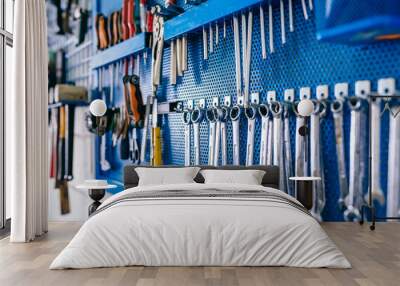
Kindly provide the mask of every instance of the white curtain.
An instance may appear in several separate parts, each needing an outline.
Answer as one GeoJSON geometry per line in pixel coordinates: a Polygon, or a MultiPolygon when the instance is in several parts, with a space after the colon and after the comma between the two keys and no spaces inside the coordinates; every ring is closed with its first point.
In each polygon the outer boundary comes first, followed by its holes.
{"type": "Polygon", "coordinates": [[[10,242],[28,242],[47,232],[48,192],[47,132],[48,112],[47,108],[48,96],[48,87],[47,70],[48,62],[47,39],[47,26],[45,0],[17,0],[15,4],[14,35],[14,42],[13,55],[14,59],[13,86],[14,93],[6,98],[6,163],[7,169],[6,177],[7,187],[11,188],[11,199],[12,203],[11,216],[11,233],[10,242]]]}

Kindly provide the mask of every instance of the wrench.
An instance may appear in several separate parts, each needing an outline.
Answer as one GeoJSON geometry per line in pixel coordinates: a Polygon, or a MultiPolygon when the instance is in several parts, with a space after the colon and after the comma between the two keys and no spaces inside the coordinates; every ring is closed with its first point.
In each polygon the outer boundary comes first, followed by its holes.
{"type": "Polygon", "coordinates": [[[285,177],[286,181],[285,182],[285,190],[286,188],[288,194],[294,196],[294,181],[288,179],[293,176],[292,159],[291,146],[289,121],[290,111],[292,108],[292,102],[285,102],[284,107],[283,115],[284,143],[284,163],[285,177]]]}
{"type": "Polygon", "coordinates": [[[233,141],[233,165],[240,165],[240,148],[239,129],[240,123],[241,109],[239,105],[238,105],[231,107],[230,114],[230,118],[232,123],[233,141]]]}
{"type": "Polygon", "coordinates": [[[270,166],[271,165],[273,164],[273,133],[274,135],[273,129],[274,131],[273,121],[272,117],[269,117],[268,119],[268,123],[269,129],[268,127],[267,145],[267,158],[266,165],[270,166]]]}
{"type": "Polygon", "coordinates": [[[276,101],[271,101],[270,104],[270,110],[273,117],[273,165],[278,166],[280,166],[281,153],[282,149],[282,144],[281,138],[282,130],[281,125],[282,122],[281,117],[283,110],[281,103],[276,101]]]}
{"type": "Polygon", "coordinates": [[[335,128],[336,146],[339,180],[340,198],[339,196],[338,204],[341,211],[345,208],[345,201],[344,203],[345,198],[348,194],[349,190],[348,189],[348,182],[346,172],[346,166],[344,146],[344,142],[343,119],[343,100],[335,100],[331,106],[331,110],[333,114],[335,128]]]}
{"type": "Polygon", "coordinates": [[[246,166],[250,166],[253,165],[254,145],[255,125],[255,121],[257,113],[257,109],[254,105],[250,105],[249,107],[245,109],[245,115],[247,118],[248,123],[247,132],[247,136],[246,157],[246,166]]]}
{"type": "Polygon", "coordinates": [[[294,31],[294,27],[293,6],[293,0],[289,0],[288,4],[289,20],[289,31],[292,32],[294,31]]]}
{"type": "Polygon", "coordinates": [[[200,132],[199,128],[201,123],[203,120],[204,114],[203,110],[196,106],[193,111],[192,114],[191,118],[193,126],[194,147],[195,155],[195,160],[194,164],[196,165],[200,165],[200,132]]]}
{"type": "Polygon", "coordinates": [[[280,0],[280,15],[281,33],[281,38],[282,44],[285,44],[286,42],[286,36],[285,23],[285,19],[284,4],[283,0],[280,0]]]}
{"type": "Polygon", "coordinates": [[[221,139],[221,122],[219,118],[219,108],[216,108],[216,119],[215,138],[214,152],[213,159],[213,163],[211,163],[215,166],[218,166],[220,149],[221,139]]]}
{"type": "Polygon", "coordinates": [[[216,112],[216,108],[212,107],[211,107],[206,110],[206,118],[209,122],[209,136],[208,155],[208,165],[210,165],[210,166],[214,164],[214,157],[216,131],[216,120],[217,116],[216,112]]]}
{"type": "Polygon", "coordinates": [[[227,165],[227,136],[226,121],[229,114],[229,110],[228,107],[223,106],[220,110],[219,119],[221,122],[220,128],[221,136],[221,165],[223,166],[227,165]]]}
{"type": "Polygon", "coordinates": [[[179,77],[183,76],[182,65],[182,42],[181,38],[177,38],[176,41],[176,50],[177,68],[177,73],[179,77]]]}
{"type": "Polygon", "coordinates": [[[307,10],[306,1],[307,0],[301,0],[302,9],[305,20],[308,20],[309,18],[307,10]]]}
{"type": "Polygon", "coordinates": [[[273,24],[273,15],[272,4],[269,4],[269,39],[270,53],[274,53],[274,41],[273,24]]]}
{"type": "Polygon", "coordinates": [[[260,104],[258,108],[258,111],[261,117],[261,131],[260,152],[260,160],[259,164],[262,165],[266,165],[267,163],[267,152],[268,142],[267,137],[268,139],[269,123],[269,109],[268,105],[264,104],[260,104]]]}
{"type": "Polygon", "coordinates": [[[237,16],[236,14],[233,18],[233,24],[234,38],[235,58],[235,65],[236,83],[236,87],[237,97],[241,96],[242,92],[241,81],[241,69],[240,44],[239,25],[239,21],[237,16]]]}
{"type": "Polygon", "coordinates": [[[349,99],[349,106],[351,110],[350,145],[350,157],[349,168],[350,172],[349,181],[349,192],[346,198],[345,197],[346,208],[344,212],[344,217],[346,221],[359,221],[361,217],[359,209],[360,209],[362,201],[362,185],[360,180],[361,174],[360,165],[362,160],[361,155],[361,141],[365,138],[361,138],[361,124],[362,102],[360,98],[354,96],[349,99]]]}
{"type": "Polygon", "coordinates": [[[283,161],[283,156],[282,152],[283,152],[282,144],[283,140],[282,123],[282,118],[283,108],[281,103],[276,101],[270,101],[270,110],[273,117],[273,165],[279,166],[279,171],[282,176],[280,176],[279,189],[285,192],[285,181],[283,161]]]}
{"type": "Polygon", "coordinates": [[[219,42],[219,29],[218,22],[216,22],[215,25],[215,45],[218,46],[219,42]]]}
{"type": "Polygon", "coordinates": [[[176,41],[174,40],[172,40],[170,46],[170,82],[172,85],[176,85],[177,81],[177,60],[176,45],[176,41]]]}
{"type": "MultiPolygon", "coordinates": [[[[312,100],[314,104],[314,110],[310,117],[310,166],[311,176],[318,177],[322,177],[323,172],[322,167],[320,131],[320,125],[321,117],[322,113],[326,111],[326,103],[323,101],[312,100]]],[[[314,182],[313,187],[313,206],[311,210],[312,215],[319,221],[322,221],[321,213],[325,204],[325,193],[323,180],[319,180],[314,182]]]]}
{"type": "Polygon", "coordinates": [[[184,35],[182,39],[182,71],[187,71],[188,69],[188,60],[187,39],[187,35],[184,35]]]}
{"type": "Polygon", "coordinates": [[[208,60],[208,45],[207,32],[205,26],[203,26],[202,35],[203,33],[203,58],[204,60],[208,60]]]}
{"type": "MultiPolygon", "coordinates": [[[[380,142],[381,120],[380,116],[381,104],[381,99],[373,99],[370,101],[371,119],[371,129],[370,133],[371,139],[371,184],[372,203],[376,201],[381,205],[383,205],[385,201],[385,197],[381,188],[380,179],[380,142]]],[[[368,193],[365,196],[365,201],[369,200],[368,193]]]]}
{"type": "Polygon", "coordinates": [[[214,52],[214,42],[213,44],[214,37],[213,28],[211,22],[209,25],[209,52],[212,53],[214,52]]]}
{"type": "MultiPolygon", "coordinates": [[[[293,110],[296,115],[296,126],[295,149],[295,176],[301,177],[303,176],[307,176],[307,167],[306,144],[307,144],[305,136],[304,136],[300,134],[300,130],[304,127],[306,122],[305,118],[299,115],[297,111],[297,106],[299,102],[295,102],[293,106],[293,110]]],[[[295,192],[297,196],[297,192],[295,191],[295,192]]]]}
{"type": "Polygon", "coordinates": [[[190,166],[190,158],[191,152],[190,147],[190,143],[191,123],[192,125],[191,118],[191,112],[187,110],[183,112],[183,115],[184,128],[185,146],[185,151],[184,155],[185,161],[185,166],[190,166]]]}
{"type": "Polygon", "coordinates": [[[264,9],[262,5],[260,5],[260,28],[261,40],[262,58],[265,59],[267,58],[266,44],[265,33],[265,26],[264,13],[264,9]]]}
{"type": "Polygon", "coordinates": [[[226,121],[227,113],[228,111],[226,107],[222,107],[217,109],[217,114],[216,121],[217,119],[216,128],[215,148],[214,153],[214,161],[213,165],[218,167],[219,159],[219,155],[221,149],[222,165],[226,165],[227,164],[226,143],[226,121]]]}
{"type": "MultiPolygon", "coordinates": [[[[111,169],[111,165],[110,164],[106,158],[106,134],[104,134],[100,139],[100,162],[101,170],[103,171],[107,171],[111,169]]],[[[99,77],[100,81],[99,84],[99,88],[101,92],[101,96],[104,101],[107,102],[106,94],[104,85],[105,83],[105,79],[104,77],[106,72],[101,69],[99,69],[99,77]]]]}
{"type": "Polygon", "coordinates": [[[391,107],[394,113],[390,114],[389,145],[388,171],[387,196],[387,208],[386,213],[388,217],[395,217],[399,215],[400,202],[399,201],[400,179],[399,173],[400,151],[400,116],[399,114],[400,110],[400,106],[391,107]]]}

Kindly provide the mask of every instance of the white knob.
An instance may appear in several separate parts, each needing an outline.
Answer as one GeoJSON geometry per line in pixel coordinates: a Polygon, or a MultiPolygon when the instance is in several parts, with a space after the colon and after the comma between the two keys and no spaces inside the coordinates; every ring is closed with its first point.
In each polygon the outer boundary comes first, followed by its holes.
{"type": "Polygon", "coordinates": [[[89,107],[90,113],[97,117],[101,117],[102,116],[106,113],[107,109],[107,107],[105,101],[100,99],[95,99],[97,100],[92,101],[89,107]]]}
{"type": "Polygon", "coordinates": [[[299,114],[304,117],[307,117],[311,115],[314,109],[314,105],[312,101],[308,99],[302,99],[299,103],[297,109],[299,114]]]}

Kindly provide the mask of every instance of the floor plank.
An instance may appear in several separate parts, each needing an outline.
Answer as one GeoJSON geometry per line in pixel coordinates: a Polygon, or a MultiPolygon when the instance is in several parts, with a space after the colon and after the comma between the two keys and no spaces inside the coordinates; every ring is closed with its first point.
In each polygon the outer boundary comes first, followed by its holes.
{"type": "Polygon", "coordinates": [[[389,286],[399,285],[400,261],[400,223],[379,223],[375,232],[371,232],[367,226],[362,226],[352,223],[324,223],[323,227],[332,239],[344,253],[352,264],[353,268],[348,270],[336,269],[312,269],[277,267],[128,267],[95,269],[50,271],[48,267],[57,254],[64,248],[78,230],[81,224],[68,222],[69,223],[50,223],[50,229],[49,233],[29,244],[10,244],[8,238],[0,240],[0,285],[4,286],[67,285],[65,286],[80,285],[88,286],[95,285],[174,286],[242,286],[293,285],[316,286],[322,285],[389,286]]]}

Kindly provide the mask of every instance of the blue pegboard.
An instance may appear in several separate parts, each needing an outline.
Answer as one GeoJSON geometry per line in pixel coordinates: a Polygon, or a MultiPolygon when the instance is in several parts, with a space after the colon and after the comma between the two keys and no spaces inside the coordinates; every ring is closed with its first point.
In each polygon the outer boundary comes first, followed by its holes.
{"type": "MultiPolygon", "coordinates": [[[[283,99],[283,91],[288,88],[296,88],[296,92],[301,86],[310,86],[313,91],[319,84],[329,84],[331,98],[334,84],[340,82],[350,82],[350,94],[354,93],[354,81],[367,78],[373,82],[373,89],[376,90],[376,79],[390,76],[398,78],[400,62],[400,42],[384,42],[361,46],[348,46],[317,42],[315,35],[315,21],[313,16],[305,22],[299,1],[293,1],[295,31],[291,33],[287,31],[287,43],[283,46],[280,41],[280,20],[279,9],[274,9],[275,54],[268,54],[266,61],[261,58],[260,30],[258,9],[254,9],[254,23],[251,72],[251,92],[259,92],[262,102],[266,101],[267,90],[276,90],[279,100],[283,99]]],[[[175,87],[169,84],[169,47],[165,47],[162,84],[159,90],[159,100],[174,100],[205,99],[209,105],[213,97],[218,96],[222,102],[224,96],[232,96],[235,103],[236,99],[233,34],[231,26],[231,18],[226,18],[228,26],[226,41],[222,37],[222,23],[220,23],[220,44],[210,56],[208,61],[203,61],[202,56],[203,52],[201,31],[196,31],[188,35],[188,70],[175,87]]],[[[324,219],[330,221],[342,220],[342,215],[336,205],[339,193],[334,132],[332,114],[329,112],[321,130],[324,149],[323,154],[325,169],[327,203],[323,215],[324,219]]],[[[163,117],[163,156],[165,164],[184,165],[184,126],[180,114],[171,114],[163,117]]],[[[130,161],[120,161],[118,153],[119,147],[112,150],[109,143],[107,149],[107,157],[113,166],[113,171],[102,172],[97,168],[97,176],[122,181],[122,166],[130,161]]],[[[150,56],[147,62],[141,57],[140,73],[142,92],[145,96],[151,94],[150,75],[151,67],[150,56]]],[[[386,175],[388,121],[387,116],[383,118],[382,135],[382,186],[386,190],[386,175]]],[[[207,164],[208,124],[204,122],[200,126],[201,154],[201,164],[207,164]]],[[[242,120],[241,133],[241,160],[244,164],[246,136],[245,120],[242,120]]],[[[232,126],[228,122],[228,163],[232,162],[232,126]]],[[[258,121],[255,143],[256,141],[254,161],[259,161],[259,152],[260,130],[258,121]]],[[[345,132],[347,143],[349,136],[349,111],[345,110],[345,132]]],[[[294,150],[294,118],[291,118],[292,149],[294,150]]],[[[122,94],[116,88],[117,104],[122,104],[122,94]]],[[[383,215],[385,210],[382,206],[378,211],[378,215],[383,215]]],[[[348,159],[348,144],[345,152],[348,159]]],[[[286,9],[286,22],[289,14],[286,9]]]]}

